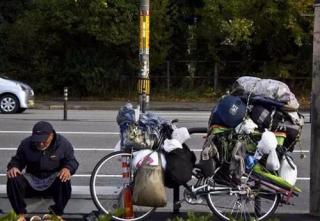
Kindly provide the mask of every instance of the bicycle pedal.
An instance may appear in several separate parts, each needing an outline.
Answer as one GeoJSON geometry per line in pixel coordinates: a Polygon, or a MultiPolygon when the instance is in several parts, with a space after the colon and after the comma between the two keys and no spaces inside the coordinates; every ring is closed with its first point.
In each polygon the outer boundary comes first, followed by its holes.
{"type": "Polygon", "coordinates": [[[201,204],[202,204],[204,200],[202,199],[204,198],[187,198],[184,200],[188,203],[192,205],[201,204]]]}
{"type": "Polygon", "coordinates": [[[184,201],[185,200],[180,200],[178,201],[177,202],[176,200],[175,205],[180,206],[181,206],[181,205],[184,201]]]}

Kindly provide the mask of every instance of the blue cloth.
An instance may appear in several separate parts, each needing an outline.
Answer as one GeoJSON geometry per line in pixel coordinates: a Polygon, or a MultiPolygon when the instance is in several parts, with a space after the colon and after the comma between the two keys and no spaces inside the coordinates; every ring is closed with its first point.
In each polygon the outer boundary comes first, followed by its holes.
{"type": "Polygon", "coordinates": [[[55,173],[54,173],[48,177],[41,179],[31,174],[27,173],[24,174],[25,177],[27,181],[28,181],[32,188],[38,191],[43,191],[47,189],[52,185],[56,178],[58,174],[57,172],[55,173]]]}

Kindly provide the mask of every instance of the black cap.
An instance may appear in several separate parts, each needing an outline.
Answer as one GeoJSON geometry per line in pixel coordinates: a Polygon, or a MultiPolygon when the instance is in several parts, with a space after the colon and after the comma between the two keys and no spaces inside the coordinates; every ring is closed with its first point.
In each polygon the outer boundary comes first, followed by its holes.
{"type": "Polygon", "coordinates": [[[32,134],[31,139],[33,142],[42,142],[47,140],[49,135],[54,132],[53,126],[48,122],[44,121],[38,121],[34,126],[32,130],[32,134]]]}

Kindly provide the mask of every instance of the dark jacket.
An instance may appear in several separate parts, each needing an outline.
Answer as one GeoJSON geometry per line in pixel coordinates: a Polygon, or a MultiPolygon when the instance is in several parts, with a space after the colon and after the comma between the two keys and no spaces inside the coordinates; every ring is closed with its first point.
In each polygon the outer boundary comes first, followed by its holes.
{"type": "Polygon", "coordinates": [[[26,167],[26,172],[34,175],[39,178],[45,178],[56,172],[59,172],[62,168],[66,167],[70,170],[71,174],[75,173],[77,169],[79,164],[74,155],[74,151],[72,145],[66,138],[59,134],[55,134],[51,144],[46,150],[42,151],[37,149],[34,145],[31,140],[31,136],[23,140],[20,144],[17,151],[16,155],[12,157],[11,161],[8,164],[7,169],[9,170],[13,167],[17,167],[21,171],[26,167]]]}

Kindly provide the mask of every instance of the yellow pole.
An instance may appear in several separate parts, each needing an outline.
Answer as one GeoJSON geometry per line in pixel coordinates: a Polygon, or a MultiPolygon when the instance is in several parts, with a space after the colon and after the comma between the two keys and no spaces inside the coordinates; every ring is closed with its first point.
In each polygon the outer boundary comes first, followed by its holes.
{"type": "Polygon", "coordinates": [[[138,88],[137,86],[139,97],[139,102],[142,112],[149,108],[150,93],[150,89],[149,66],[149,47],[150,25],[150,13],[149,15],[150,4],[149,0],[140,0],[140,8],[139,12],[140,20],[140,25],[139,48],[139,54],[140,68],[140,72],[138,82],[138,88]]]}

